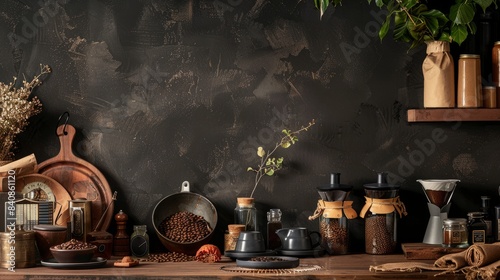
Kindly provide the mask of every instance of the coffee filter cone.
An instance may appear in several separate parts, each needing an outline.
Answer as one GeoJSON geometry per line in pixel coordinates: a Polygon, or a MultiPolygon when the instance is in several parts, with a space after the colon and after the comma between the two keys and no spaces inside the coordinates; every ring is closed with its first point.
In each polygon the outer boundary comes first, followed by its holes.
{"type": "Polygon", "coordinates": [[[449,192],[453,191],[456,185],[460,180],[454,179],[432,179],[430,180],[417,180],[423,187],[425,190],[440,191],[445,191],[449,192]]]}

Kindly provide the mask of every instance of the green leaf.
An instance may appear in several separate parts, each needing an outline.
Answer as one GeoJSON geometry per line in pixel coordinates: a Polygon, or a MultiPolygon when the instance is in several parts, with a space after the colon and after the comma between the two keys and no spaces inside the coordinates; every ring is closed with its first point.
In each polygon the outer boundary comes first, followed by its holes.
{"type": "Polygon", "coordinates": [[[425,17],[428,18],[432,17],[438,20],[440,26],[443,26],[449,21],[445,14],[438,10],[432,9],[433,10],[426,11],[421,13],[420,15],[425,17]]]}
{"type": "Polygon", "coordinates": [[[273,174],[275,173],[273,169],[269,169],[267,170],[266,170],[265,174],[269,176],[275,175],[273,174]]]}
{"type": "Polygon", "coordinates": [[[265,151],[262,147],[258,147],[257,151],[257,155],[262,158],[266,153],[265,151]]]}
{"type": "Polygon", "coordinates": [[[284,159],[285,158],[281,157],[277,159],[276,163],[279,165],[283,163],[284,159]]]}
{"type": "MultiPolygon", "coordinates": [[[[384,6],[384,1],[382,0],[375,0],[375,2],[376,6],[380,8],[384,6]]],[[[370,4],[371,2],[371,0],[367,0],[369,1],[370,4]]]]}
{"type": "Polygon", "coordinates": [[[437,37],[441,29],[440,28],[439,23],[437,18],[433,17],[424,17],[425,19],[425,25],[427,26],[428,32],[430,32],[432,38],[437,37]]]}
{"type": "Polygon", "coordinates": [[[417,0],[409,0],[405,1],[402,1],[401,4],[404,4],[402,6],[408,9],[410,9],[414,7],[418,2],[417,0]]]}
{"type": "Polygon", "coordinates": [[[468,25],[469,30],[471,34],[475,34],[477,29],[475,22],[474,21],[469,24],[468,25]]]}
{"type": "Polygon", "coordinates": [[[459,3],[452,6],[451,5],[450,12],[450,20],[455,24],[467,24],[471,22],[473,20],[475,12],[475,8],[473,4],[471,3],[459,3]]]}
{"type": "MultiPolygon", "coordinates": [[[[485,13],[487,8],[493,3],[493,0],[474,0],[474,3],[478,4],[482,9],[483,11],[483,13],[485,13]]],[[[495,4],[496,6],[496,3],[495,4]]]]}
{"type": "Polygon", "coordinates": [[[467,37],[468,33],[465,25],[453,25],[451,29],[451,35],[452,39],[460,45],[467,37]]]}
{"type": "Polygon", "coordinates": [[[390,27],[390,19],[391,18],[387,17],[384,22],[379,31],[379,37],[381,41],[387,34],[390,27]]]}
{"type": "Polygon", "coordinates": [[[281,145],[281,147],[286,149],[287,148],[288,148],[293,144],[289,142],[283,142],[281,145]]]}
{"type": "Polygon", "coordinates": [[[252,167],[248,167],[247,170],[248,171],[255,171],[252,167]]]}

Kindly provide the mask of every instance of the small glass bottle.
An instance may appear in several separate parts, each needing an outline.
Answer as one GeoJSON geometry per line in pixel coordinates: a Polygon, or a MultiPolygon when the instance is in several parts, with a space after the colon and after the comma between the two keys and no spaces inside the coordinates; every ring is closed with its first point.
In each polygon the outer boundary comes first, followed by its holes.
{"type": "Polygon", "coordinates": [[[147,257],[149,254],[149,236],[147,233],[147,226],[145,225],[134,225],[134,231],[131,236],[130,240],[131,244],[131,252],[134,256],[139,257],[147,257]]]}
{"type": "Polygon", "coordinates": [[[463,218],[458,218],[454,219],[447,219],[443,220],[443,247],[449,247],[464,248],[468,246],[468,239],[467,220],[463,218]]]}
{"type": "Polygon", "coordinates": [[[471,212],[467,214],[469,219],[468,224],[468,241],[469,245],[478,244],[484,244],[486,241],[486,234],[487,226],[483,218],[483,213],[481,212],[471,212]]]}
{"type": "Polygon", "coordinates": [[[282,224],[281,219],[282,212],[278,209],[270,209],[270,210],[267,214],[267,247],[269,250],[273,250],[278,248],[281,247],[281,241],[279,237],[276,233],[276,231],[282,228],[282,224]]]}
{"type": "Polygon", "coordinates": [[[481,196],[482,205],[481,207],[481,211],[483,214],[483,219],[487,226],[486,233],[486,242],[491,244],[494,240],[493,233],[493,219],[492,210],[490,206],[491,197],[487,196],[481,196]]]}
{"type": "Polygon", "coordinates": [[[241,224],[245,225],[245,231],[258,231],[257,220],[257,211],[254,205],[254,199],[246,197],[237,198],[237,205],[234,211],[234,220],[235,224],[241,224]]]}

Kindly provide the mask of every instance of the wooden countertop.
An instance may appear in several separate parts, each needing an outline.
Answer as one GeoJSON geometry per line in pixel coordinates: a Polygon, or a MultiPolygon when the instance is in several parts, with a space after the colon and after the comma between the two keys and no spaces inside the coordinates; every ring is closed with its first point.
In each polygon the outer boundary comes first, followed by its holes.
{"type": "MultiPolygon", "coordinates": [[[[172,279],[176,278],[203,279],[261,279],[265,278],[280,279],[349,279],[441,279],[465,279],[464,274],[454,274],[435,277],[436,272],[429,271],[408,273],[390,272],[369,272],[370,265],[378,265],[391,262],[409,262],[403,255],[381,255],[353,254],[337,256],[326,256],[315,258],[300,258],[300,264],[309,267],[316,265],[322,267],[316,271],[298,272],[290,274],[269,274],[233,272],[223,271],[221,267],[236,266],[236,262],[226,257],[219,263],[203,263],[194,261],[188,262],[166,262],[162,263],[142,262],[137,266],[129,268],[121,268],[113,266],[115,259],[108,260],[106,266],[101,268],[81,269],[62,269],[40,266],[30,268],[16,269],[15,273],[4,269],[0,269],[0,279],[118,279],[172,279]]],[[[430,260],[421,262],[434,263],[430,260]]]]}

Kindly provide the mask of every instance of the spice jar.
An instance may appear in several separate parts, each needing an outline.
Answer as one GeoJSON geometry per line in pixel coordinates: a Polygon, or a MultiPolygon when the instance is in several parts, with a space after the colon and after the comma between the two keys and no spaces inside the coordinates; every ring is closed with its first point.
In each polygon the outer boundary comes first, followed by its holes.
{"type": "Polygon", "coordinates": [[[369,254],[389,254],[395,252],[397,245],[397,223],[398,219],[407,214],[404,204],[399,200],[399,191],[400,187],[396,185],[387,184],[387,173],[378,173],[377,183],[368,184],[364,185],[366,202],[360,213],[360,217],[365,218],[365,251],[369,254]]]}
{"type": "Polygon", "coordinates": [[[267,226],[267,248],[271,250],[278,249],[281,245],[281,241],[279,237],[276,233],[276,231],[282,228],[282,224],[281,219],[282,212],[278,209],[270,209],[270,210],[267,214],[267,221],[268,219],[267,226]]]}
{"type": "Polygon", "coordinates": [[[145,225],[134,225],[134,228],[133,226],[134,231],[131,236],[130,238],[131,248],[131,252],[133,256],[140,257],[147,257],[149,254],[149,236],[147,233],[147,226],[145,225]]]}
{"type": "Polygon", "coordinates": [[[469,212],[468,215],[468,219],[469,219],[467,227],[468,227],[468,241],[469,245],[478,244],[482,244],[486,243],[486,234],[487,226],[483,218],[484,214],[481,212],[469,212]]]}
{"type": "Polygon", "coordinates": [[[461,54],[458,63],[458,72],[457,95],[457,107],[468,108],[475,108],[482,107],[482,85],[480,56],[475,54],[461,54]]]}
{"type": "Polygon", "coordinates": [[[235,250],[237,240],[241,231],[244,231],[245,227],[245,225],[239,224],[229,224],[228,226],[228,230],[225,234],[224,243],[224,251],[228,251],[235,250]]]}
{"type": "Polygon", "coordinates": [[[245,225],[245,231],[258,231],[257,220],[257,211],[254,205],[254,199],[247,197],[238,197],[237,200],[237,205],[234,211],[234,224],[241,224],[245,225]]]}
{"type": "Polygon", "coordinates": [[[317,208],[313,216],[308,218],[311,220],[319,217],[319,227],[321,238],[321,247],[325,249],[330,255],[339,254],[347,254],[349,249],[349,220],[357,217],[357,214],[352,207],[352,201],[345,201],[349,193],[352,189],[352,186],[340,184],[340,172],[331,174],[330,184],[325,186],[321,186],[317,188],[319,194],[322,199],[318,200],[317,208]]]}
{"type": "Polygon", "coordinates": [[[497,92],[496,87],[492,86],[484,86],[482,90],[483,96],[483,106],[486,108],[496,108],[497,106],[497,92]]]}
{"type": "Polygon", "coordinates": [[[495,87],[500,87],[500,41],[496,41],[498,42],[495,42],[493,47],[492,50],[492,79],[495,87]]]}
{"type": "Polygon", "coordinates": [[[454,219],[447,219],[443,220],[443,247],[449,247],[464,248],[468,246],[468,239],[467,220],[463,218],[458,218],[454,219]]]}

